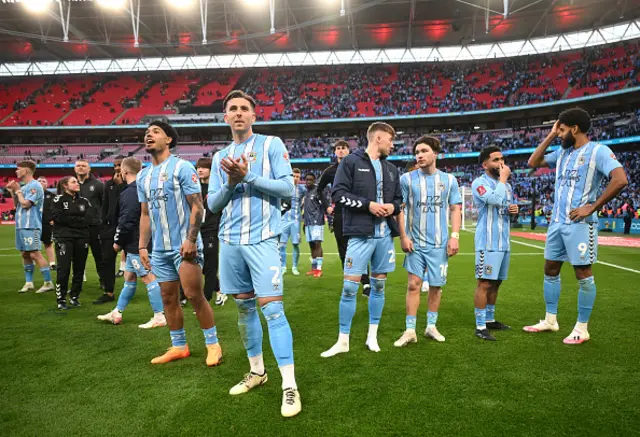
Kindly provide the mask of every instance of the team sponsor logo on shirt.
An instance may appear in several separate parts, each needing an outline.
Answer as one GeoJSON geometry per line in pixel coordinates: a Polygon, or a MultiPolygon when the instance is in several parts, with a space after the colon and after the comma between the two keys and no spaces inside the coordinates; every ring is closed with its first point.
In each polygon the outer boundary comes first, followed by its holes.
{"type": "Polygon", "coordinates": [[[353,264],[353,259],[351,257],[347,257],[349,258],[346,258],[345,263],[346,268],[352,268],[353,264]]]}
{"type": "Polygon", "coordinates": [[[481,196],[485,194],[488,191],[483,187],[485,186],[480,185],[479,187],[478,185],[477,191],[481,196]]]}

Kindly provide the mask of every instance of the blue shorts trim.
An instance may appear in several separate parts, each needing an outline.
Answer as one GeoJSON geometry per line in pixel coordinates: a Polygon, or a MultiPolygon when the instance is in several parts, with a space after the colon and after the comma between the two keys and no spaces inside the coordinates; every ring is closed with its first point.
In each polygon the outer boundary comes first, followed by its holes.
{"type": "Polygon", "coordinates": [[[126,272],[135,273],[139,277],[143,277],[147,276],[150,272],[145,268],[140,259],[139,254],[126,254],[126,263],[125,270],[126,272]]]}
{"type": "Polygon", "coordinates": [[[368,264],[371,263],[371,273],[389,273],[395,270],[395,264],[396,260],[394,243],[391,236],[381,238],[363,237],[350,237],[348,243],[345,259],[344,271],[344,275],[358,276],[366,273],[368,264]]]}
{"type": "Polygon", "coordinates": [[[219,265],[220,287],[222,293],[229,294],[247,293],[253,291],[257,297],[277,297],[283,295],[283,287],[281,265],[278,247],[278,241],[275,237],[255,244],[239,245],[234,245],[221,241],[220,246],[219,265]]]}
{"type": "MultiPolygon", "coordinates": [[[[178,250],[172,251],[153,251],[151,255],[151,262],[152,268],[151,272],[156,276],[158,283],[162,282],[179,281],[179,270],[183,260],[178,250]]],[[[197,264],[202,268],[204,264],[204,259],[202,250],[198,250],[195,262],[197,264]]]]}
{"type": "Polygon", "coordinates": [[[281,244],[284,243],[286,244],[291,239],[292,244],[296,245],[300,244],[301,235],[300,232],[300,222],[283,222],[282,227],[282,231],[279,240],[281,244]]]}
{"type": "Polygon", "coordinates": [[[307,242],[319,241],[322,242],[324,238],[324,226],[316,225],[311,225],[309,226],[305,226],[305,235],[307,242]]]}
{"type": "Polygon", "coordinates": [[[574,266],[589,265],[593,264],[597,261],[598,245],[598,228],[597,223],[574,223],[570,224],[560,223],[552,223],[547,232],[544,255],[546,260],[554,261],[569,262],[574,266]]]}
{"type": "Polygon", "coordinates": [[[508,274],[510,261],[510,252],[506,251],[476,251],[475,256],[475,271],[477,279],[492,280],[505,280],[508,278],[508,274]]]}
{"type": "Polygon", "coordinates": [[[15,241],[17,249],[22,252],[39,251],[41,248],[41,229],[16,229],[16,239],[15,241]]]}
{"type": "Polygon", "coordinates": [[[403,266],[409,273],[419,277],[426,281],[430,286],[439,287],[446,286],[448,269],[448,257],[446,248],[418,248],[405,256],[404,262],[403,266]]]}

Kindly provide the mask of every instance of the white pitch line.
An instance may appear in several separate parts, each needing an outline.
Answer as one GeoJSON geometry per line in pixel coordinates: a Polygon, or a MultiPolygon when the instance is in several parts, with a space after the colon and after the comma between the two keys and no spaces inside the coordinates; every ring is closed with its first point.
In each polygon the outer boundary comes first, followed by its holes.
{"type": "MultiPolygon", "coordinates": [[[[637,270],[622,266],[615,264],[609,263],[599,260],[595,264],[600,264],[615,268],[622,270],[640,274],[640,270],[637,270]]],[[[514,243],[526,246],[540,249],[544,249],[544,247],[518,241],[514,240],[510,240],[514,243]]]]}
{"type": "Polygon", "coordinates": [[[609,263],[598,260],[597,262],[596,260],[596,264],[601,264],[612,267],[631,272],[635,273],[640,274],[640,271],[638,270],[633,269],[621,266],[614,264],[609,263]]]}
{"type": "Polygon", "coordinates": [[[526,243],[518,241],[512,239],[511,242],[514,243],[529,247],[535,248],[539,249],[544,250],[544,246],[540,246],[528,243],[526,243]]]}
{"type": "MultiPolygon", "coordinates": [[[[512,253],[511,256],[526,256],[541,255],[541,253],[539,252],[530,252],[528,253],[512,253]]],[[[459,255],[468,256],[475,256],[475,253],[459,253],[455,256],[461,256],[459,255]]],[[[329,253],[325,252],[322,256],[336,256],[340,254],[338,253],[329,253]]],[[[311,253],[303,252],[301,252],[300,255],[311,255],[311,253]]],[[[403,252],[397,252],[396,255],[405,255],[405,253],[403,252]]],[[[287,251],[287,255],[292,255],[292,253],[287,251]]]]}

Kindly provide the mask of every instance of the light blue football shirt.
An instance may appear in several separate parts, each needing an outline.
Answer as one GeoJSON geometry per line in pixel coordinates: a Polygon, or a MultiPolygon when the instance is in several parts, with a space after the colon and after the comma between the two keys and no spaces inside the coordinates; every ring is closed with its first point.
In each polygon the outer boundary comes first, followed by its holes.
{"type": "MultiPolygon", "coordinates": [[[[201,188],[195,167],[189,162],[172,155],[158,166],[151,165],[146,167],[136,177],[138,198],[141,203],[147,203],[151,222],[153,251],[172,251],[179,250],[186,239],[190,224],[191,208],[187,200],[187,196],[195,194],[201,194],[201,188]]],[[[198,249],[202,250],[202,239],[199,233],[196,243],[198,249]]]]}
{"type": "Polygon", "coordinates": [[[439,170],[430,175],[420,169],[402,175],[400,182],[405,208],[405,228],[407,235],[416,247],[428,247],[437,248],[446,247],[449,238],[448,225],[449,205],[461,204],[462,200],[457,179],[452,175],[439,170]]]}
{"type": "MultiPolygon", "coordinates": [[[[603,179],[609,176],[612,170],[622,167],[609,147],[595,142],[590,142],[577,149],[572,147],[568,149],[559,149],[546,155],[544,159],[551,169],[555,167],[556,173],[554,200],[554,204],[552,212],[551,223],[563,223],[568,224],[573,223],[569,217],[570,211],[596,201],[599,187],[603,179]]],[[[588,223],[598,222],[597,213],[591,215],[583,220],[588,223]]]]}
{"type": "Polygon", "coordinates": [[[478,221],[475,234],[475,251],[510,251],[510,216],[508,210],[509,205],[513,202],[513,192],[510,184],[505,184],[489,176],[485,173],[473,181],[472,185],[473,201],[478,213],[478,221]]]}
{"type": "MultiPolygon", "coordinates": [[[[236,185],[231,198],[222,211],[219,235],[220,240],[230,244],[255,244],[281,234],[281,198],[264,193],[248,183],[241,183],[236,185]]],[[[277,137],[255,134],[242,144],[233,143],[215,154],[213,160],[209,188],[209,196],[221,190],[223,185],[227,184],[228,176],[221,168],[220,163],[223,158],[230,157],[237,160],[243,153],[247,158],[250,172],[265,179],[282,180],[288,180],[293,187],[293,175],[288,153],[281,139],[277,137]]]]}
{"type": "Polygon", "coordinates": [[[19,188],[23,195],[24,199],[32,202],[32,206],[27,209],[21,206],[19,203],[15,205],[16,210],[15,221],[16,229],[42,229],[42,217],[44,201],[44,191],[41,184],[35,179],[19,188]]]}

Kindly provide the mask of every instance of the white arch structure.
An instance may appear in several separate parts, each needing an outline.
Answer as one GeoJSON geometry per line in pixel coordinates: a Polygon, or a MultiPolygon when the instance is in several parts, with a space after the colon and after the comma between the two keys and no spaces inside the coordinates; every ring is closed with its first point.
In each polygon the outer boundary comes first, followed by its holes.
{"type": "Polygon", "coordinates": [[[0,77],[16,77],[47,75],[139,72],[215,69],[337,65],[354,65],[394,63],[439,62],[492,59],[568,51],[640,38],[640,20],[633,20],[599,28],[525,40],[456,46],[359,50],[295,52],[198,56],[70,60],[39,62],[0,63],[0,77]]]}

